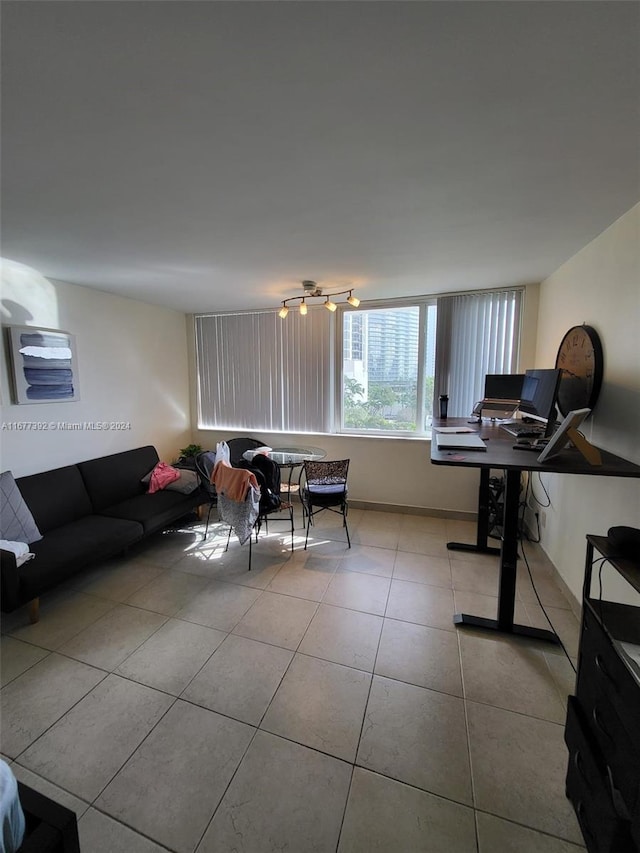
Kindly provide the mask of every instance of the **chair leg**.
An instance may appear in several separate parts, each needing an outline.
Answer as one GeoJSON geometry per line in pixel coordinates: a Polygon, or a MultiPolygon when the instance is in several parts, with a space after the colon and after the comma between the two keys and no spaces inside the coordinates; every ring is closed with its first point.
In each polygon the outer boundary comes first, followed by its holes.
{"type": "Polygon", "coordinates": [[[347,521],[348,503],[345,501],[341,506],[342,513],[343,519],[343,525],[345,529],[348,543],[348,547],[351,548],[351,544],[347,521]]]}
{"type": "Polygon", "coordinates": [[[229,527],[229,531],[225,551],[228,551],[232,530],[231,524],[229,527]]]}
{"type": "Polygon", "coordinates": [[[343,505],[343,524],[347,535],[348,547],[351,548],[350,537],[347,522],[347,510],[346,505],[343,505]]]}
{"type": "Polygon", "coordinates": [[[208,530],[210,519],[211,512],[213,507],[213,503],[210,502],[207,517],[204,535],[204,539],[206,540],[208,534],[208,530]]]}
{"type": "Polygon", "coordinates": [[[294,521],[293,506],[290,502],[289,510],[291,525],[291,550],[293,554],[294,548],[294,521]]]}
{"type": "Polygon", "coordinates": [[[309,531],[311,523],[311,516],[312,510],[311,506],[308,505],[306,514],[307,516],[306,532],[304,550],[307,550],[307,546],[309,531]]]}

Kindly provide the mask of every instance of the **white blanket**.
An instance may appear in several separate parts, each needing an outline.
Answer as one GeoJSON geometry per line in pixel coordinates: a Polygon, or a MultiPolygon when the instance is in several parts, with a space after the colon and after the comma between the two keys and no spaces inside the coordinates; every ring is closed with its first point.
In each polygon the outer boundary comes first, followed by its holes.
{"type": "Polygon", "coordinates": [[[25,562],[34,557],[35,555],[29,551],[28,545],[24,543],[5,540],[0,540],[0,549],[10,551],[15,554],[17,566],[21,566],[25,562]]]}

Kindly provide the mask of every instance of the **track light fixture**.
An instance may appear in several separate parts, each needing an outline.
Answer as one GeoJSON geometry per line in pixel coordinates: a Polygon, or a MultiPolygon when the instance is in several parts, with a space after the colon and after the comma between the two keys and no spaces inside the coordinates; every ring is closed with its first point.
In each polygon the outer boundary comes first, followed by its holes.
{"type": "Polygon", "coordinates": [[[324,307],[332,313],[336,311],[337,305],[330,297],[348,295],[346,302],[356,309],[360,304],[360,300],[353,295],[353,289],[349,289],[341,291],[324,294],[322,288],[318,287],[316,281],[306,280],[302,282],[304,292],[303,296],[291,297],[282,301],[282,306],[278,312],[280,318],[285,319],[289,312],[288,303],[297,303],[299,306],[299,311],[300,315],[305,316],[308,311],[307,299],[322,298],[324,307]]]}

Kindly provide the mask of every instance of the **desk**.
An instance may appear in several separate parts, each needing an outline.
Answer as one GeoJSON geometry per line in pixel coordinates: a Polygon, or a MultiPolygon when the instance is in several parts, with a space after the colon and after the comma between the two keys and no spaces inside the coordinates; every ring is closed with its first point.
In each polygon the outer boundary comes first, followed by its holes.
{"type": "Polygon", "coordinates": [[[518,537],[518,516],[521,472],[532,471],[565,474],[640,478],[640,466],[602,450],[602,466],[591,466],[574,447],[542,463],[537,462],[537,452],[512,449],[516,439],[495,425],[484,423],[470,425],[468,419],[449,418],[445,420],[434,420],[433,426],[460,426],[469,427],[487,442],[487,451],[439,451],[434,440],[431,445],[431,460],[432,464],[476,468],[480,469],[480,479],[478,503],[478,528],[476,545],[450,542],[446,546],[452,550],[460,549],[500,554],[500,576],[497,620],[462,614],[454,615],[454,623],[471,625],[511,634],[517,634],[558,643],[558,637],[551,631],[514,624],[514,617],[518,537]],[[489,492],[489,473],[491,468],[505,470],[503,537],[501,549],[487,547],[489,492]]]}

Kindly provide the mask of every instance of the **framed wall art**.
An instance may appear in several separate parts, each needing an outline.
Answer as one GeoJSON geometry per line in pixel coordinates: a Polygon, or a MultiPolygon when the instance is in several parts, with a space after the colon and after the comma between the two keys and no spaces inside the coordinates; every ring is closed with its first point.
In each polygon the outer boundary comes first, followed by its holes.
{"type": "Polygon", "coordinates": [[[60,330],[42,329],[29,326],[7,326],[11,369],[13,402],[19,404],[31,404],[75,401],[79,399],[79,390],[78,367],[74,335],[60,330]]]}

